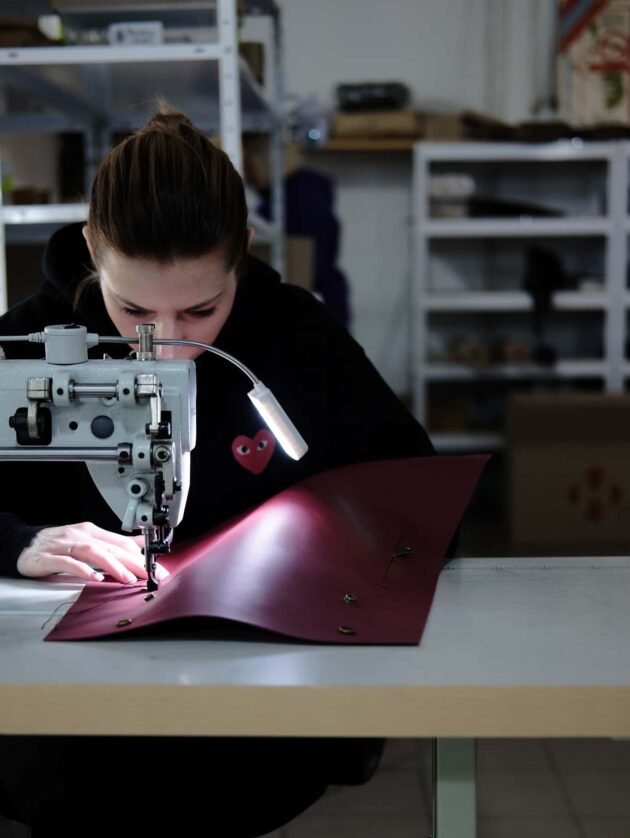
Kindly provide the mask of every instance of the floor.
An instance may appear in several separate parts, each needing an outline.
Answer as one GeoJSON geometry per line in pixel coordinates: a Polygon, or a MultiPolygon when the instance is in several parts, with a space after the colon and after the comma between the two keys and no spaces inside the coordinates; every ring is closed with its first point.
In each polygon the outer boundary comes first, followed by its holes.
{"type": "MultiPolygon", "coordinates": [[[[630,838],[630,741],[564,739],[560,740],[480,740],[477,752],[478,778],[478,838],[630,838]]],[[[431,749],[429,740],[389,740],[379,771],[368,785],[360,787],[334,787],[313,807],[289,825],[271,834],[268,838],[426,838],[430,833],[431,792],[431,749]]],[[[26,838],[29,832],[0,821],[0,838],[26,838]]]]}

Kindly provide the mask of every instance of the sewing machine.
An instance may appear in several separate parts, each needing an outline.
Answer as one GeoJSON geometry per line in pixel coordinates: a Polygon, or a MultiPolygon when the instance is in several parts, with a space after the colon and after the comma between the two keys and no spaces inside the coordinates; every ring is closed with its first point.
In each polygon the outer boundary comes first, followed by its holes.
{"type": "Polygon", "coordinates": [[[182,520],[188,491],[190,453],[195,444],[195,411],[196,387],[194,361],[156,360],[152,345],[153,326],[139,326],[140,349],[133,360],[88,360],[87,349],[100,341],[98,336],[77,325],[49,326],[40,334],[46,350],[46,359],[0,361],[0,460],[84,461],[95,484],[128,533],[140,530],[145,536],[145,554],[149,590],[156,590],[155,565],[157,555],[168,552],[172,529],[182,520]]]}
{"type": "Polygon", "coordinates": [[[182,519],[189,487],[190,454],[195,445],[196,376],[193,360],[157,360],[153,344],[197,345],[230,361],[250,377],[255,386],[248,395],[286,451],[297,460],[308,447],[269,390],[240,361],[210,345],[181,340],[153,339],[153,324],[137,326],[137,337],[101,337],[76,324],[47,326],[44,331],[22,336],[2,336],[0,342],[27,341],[45,344],[45,360],[0,360],[0,460],[25,461],[84,461],[95,484],[120,521],[124,532],[142,531],[145,541],[144,551],[149,591],[158,589],[155,570],[158,555],[169,552],[172,531],[182,519]],[[88,360],[88,348],[101,343],[139,343],[135,357],[122,360],[88,360]]]}

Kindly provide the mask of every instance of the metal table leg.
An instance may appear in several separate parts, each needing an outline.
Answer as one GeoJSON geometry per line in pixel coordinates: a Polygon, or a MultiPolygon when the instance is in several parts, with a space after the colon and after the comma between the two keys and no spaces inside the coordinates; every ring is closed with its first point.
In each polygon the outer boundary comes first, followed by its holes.
{"type": "Polygon", "coordinates": [[[433,740],[433,838],[476,838],[476,780],[475,739],[443,739],[433,740]]]}

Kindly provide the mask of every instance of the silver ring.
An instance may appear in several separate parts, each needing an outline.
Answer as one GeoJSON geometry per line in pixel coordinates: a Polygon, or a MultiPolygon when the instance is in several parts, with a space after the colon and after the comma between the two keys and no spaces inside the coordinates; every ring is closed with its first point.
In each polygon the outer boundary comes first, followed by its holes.
{"type": "Polygon", "coordinates": [[[72,544],[68,546],[67,551],[66,551],[68,556],[72,557],[74,547],[76,546],[75,543],[72,543],[72,544]]]}

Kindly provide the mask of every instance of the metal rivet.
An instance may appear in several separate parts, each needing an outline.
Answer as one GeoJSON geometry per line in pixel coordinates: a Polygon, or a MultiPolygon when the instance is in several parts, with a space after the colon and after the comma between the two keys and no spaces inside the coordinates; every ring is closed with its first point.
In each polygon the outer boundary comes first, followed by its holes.
{"type": "Polygon", "coordinates": [[[126,618],[118,621],[116,625],[118,626],[116,627],[124,627],[132,623],[132,619],[128,618],[126,618]]]}
{"type": "Polygon", "coordinates": [[[408,546],[402,546],[394,550],[393,557],[397,558],[406,556],[412,553],[412,548],[408,546]]]}
{"type": "Polygon", "coordinates": [[[343,625],[338,627],[338,631],[343,634],[348,635],[352,635],[356,633],[356,629],[352,626],[347,625],[343,625]]]}
{"type": "Polygon", "coordinates": [[[348,603],[349,604],[353,604],[357,602],[357,596],[351,593],[346,593],[343,598],[344,602],[348,603]]]}
{"type": "Polygon", "coordinates": [[[148,593],[144,598],[145,601],[150,601],[154,599],[156,595],[153,593],[148,593]]]}

